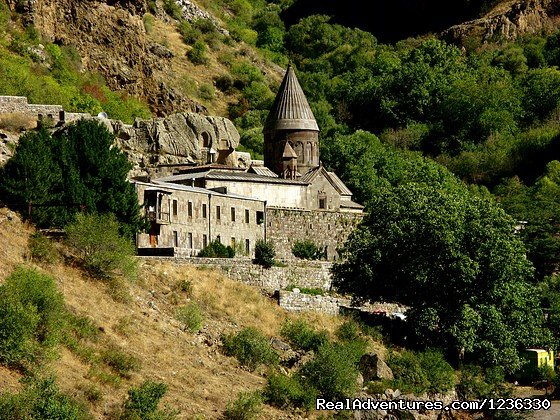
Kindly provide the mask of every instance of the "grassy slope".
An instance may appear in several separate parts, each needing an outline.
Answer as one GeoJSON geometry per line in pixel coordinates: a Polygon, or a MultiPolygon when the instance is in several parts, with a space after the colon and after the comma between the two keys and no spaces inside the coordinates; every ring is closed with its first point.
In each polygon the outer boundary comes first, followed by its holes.
{"type": "MultiPolygon", "coordinates": [[[[81,399],[87,400],[88,390],[95,389],[101,393],[101,400],[86,403],[97,418],[105,418],[123,403],[127,389],[149,378],[164,382],[170,387],[161,402],[180,411],[179,418],[218,418],[230,400],[234,400],[240,391],[250,391],[263,388],[266,382],[264,368],[252,373],[240,367],[235,359],[222,355],[219,349],[220,334],[238,330],[246,326],[256,327],[269,336],[277,335],[281,323],[288,317],[293,317],[253,288],[227,279],[219,272],[165,262],[149,261],[142,263],[138,284],[131,285],[128,301],[116,302],[105,284],[89,278],[76,268],[60,263],[40,268],[56,278],[59,289],[64,295],[67,307],[74,313],[91,319],[102,331],[97,341],[85,344],[97,354],[114,345],[139,359],[141,368],[126,378],[117,379],[106,366],[96,366],[63,346],[59,346],[60,357],[47,366],[45,370],[55,372],[62,390],[81,399]],[[193,286],[192,299],[200,305],[206,317],[202,331],[194,335],[184,331],[181,325],[173,316],[174,309],[188,300],[187,295],[176,286],[181,280],[190,280],[193,286]]],[[[24,262],[27,251],[27,237],[33,229],[15,220],[0,222],[0,281],[4,280],[13,267],[24,262]]],[[[318,328],[325,328],[331,331],[342,322],[338,318],[308,313],[305,318],[318,328]]],[[[19,374],[0,367],[0,390],[19,390],[19,374]]],[[[288,414],[265,405],[265,416],[271,418],[284,418],[288,414]]],[[[4,219],[5,209],[0,209],[0,220],[4,219]]]]}

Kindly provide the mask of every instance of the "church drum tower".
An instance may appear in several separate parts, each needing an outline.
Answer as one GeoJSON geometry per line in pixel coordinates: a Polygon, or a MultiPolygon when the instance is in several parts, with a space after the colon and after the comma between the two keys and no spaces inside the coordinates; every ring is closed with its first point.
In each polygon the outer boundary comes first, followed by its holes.
{"type": "Polygon", "coordinates": [[[264,131],[264,165],[280,176],[293,178],[295,173],[300,176],[319,166],[319,128],[309,105],[292,67],[289,65],[265,124],[264,131]],[[290,171],[286,171],[286,151],[291,149],[288,158],[297,158],[297,167],[290,166],[290,171]]]}

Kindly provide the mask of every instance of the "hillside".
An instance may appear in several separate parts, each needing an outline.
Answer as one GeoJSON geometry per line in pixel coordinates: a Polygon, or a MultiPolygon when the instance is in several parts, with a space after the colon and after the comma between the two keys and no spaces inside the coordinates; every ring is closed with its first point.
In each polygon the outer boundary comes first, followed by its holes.
{"type": "MultiPolygon", "coordinates": [[[[239,365],[235,358],[224,356],[219,348],[220,335],[239,330],[244,327],[255,327],[270,337],[277,336],[281,324],[287,319],[295,319],[294,314],[289,314],[255,289],[229,280],[217,272],[164,262],[142,262],[138,282],[120,291],[116,301],[114,288],[86,276],[78,269],[62,263],[38,266],[28,261],[27,237],[34,229],[22,224],[16,214],[0,209],[0,283],[19,264],[34,267],[53,276],[70,312],[91,321],[101,332],[96,340],[81,342],[77,347],[59,346],[57,350],[59,357],[46,366],[42,371],[55,373],[61,390],[85,403],[96,418],[108,418],[123,404],[127,389],[148,379],[164,382],[169,387],[161,403],[179,411],[178,418],[218,418],[239,392],[261,390],[266,383],[263,367],[252,373],[239,365]],[[93,361],[88,352],[98,355],[114,347],[138,360],[139,368],[121,378],[101,363],[93,361]],[[175,309],[190,299],[197,302],[204,312],[204,326],[198,334],[187,333],[173,315],[175,309]],[[180,290],[178,285],[186,280],[192,282],[192,297],[180,290]]],[[[0,386],[2,390],[15,392],[21,389],[20,374],[16,371],[0,367],[0,386]]],[[[317,327],[333,331],[341,321],[337,318],[308,314],[303,317],[317,327]]],[[[275,419],[288,418],[287,413],[265,406],[264,416],[275,419]]]]}

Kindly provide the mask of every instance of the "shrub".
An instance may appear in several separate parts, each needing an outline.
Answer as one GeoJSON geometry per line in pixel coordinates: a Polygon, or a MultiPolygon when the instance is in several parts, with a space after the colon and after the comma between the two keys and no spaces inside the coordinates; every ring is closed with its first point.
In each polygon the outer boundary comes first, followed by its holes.
{"type": "Polygon", "coordinates": [[[399,354],[395,352],[391,353],[387,361],[387,363],[392,370],[395,378],[394,381],[394,386],[402,391],[406,393],[414,393],[415,395],[419,395],[427,391],[429,386],[428,378],[426,373],[422,368],[419,360],[415,353],[409,350],[406,350],[399,354]]]}
{"type": "Polygon", "coordinates": [[[18,364],[25,360],[31,360],[36,356],[43,356],[45,351],[51,348],[59,342],[64,316],[64,304],[62,295],[57,291],[54,279],[46,275],[29,268],[19,267],[9,276],[0,288],[0,332],[0,359],[7,364],[18,364]]]}
{"type": "Polygon", "coordinates": [[[121,377],[126,378],[130,378],[130,372],[139,370],[140,366],[140,361],[135,357],[122,351],[122,350],[115,346],[111,346],[111,347],[103,351],[101,355],[101,360],[117,374],[121,377]]]}
{"type": "Polygon", "coordinates": [[[298,376],[289,376],[282,374],[272,374],[267,379],[267,385],[264,391],[265,400],[270,404],[280,408],[285,408],[291,406],[311,406],[317,395],[315,389],[311,388],[304,388],[300,382],[298,376]]]}
{"type": "Polygon", "coordinates": [[[255,262],[260,265],[266,268],[270,268],[274,265],[275,251],[274,246],[271,242],[260,239],[255,243],[255,262]]]}
{"type": "Polygon", "coordinates": [[[248,327],[235,334],[226,335],[222,337],[222,342],[226,356],[235,356],[241,364],[254,371],[259,364],[274,365],[278,363],[279,357],[269,344],[269,340],[258,330],[252,327],[248,327]]]}
{"type": "Polygon", "coordinates": [[[207,48],[204,42],[198,39],[193,45],[191,49],[187,53],[187,58],[194,64],[199,65],[208,63],[207,48]]]}
{"type": "Polygon", "coordinates": [[[201,84],[199,88],[199,94],[200,98],[207,100],[213,100],[215,97],[215,93],[214,89],[211,85],[207,84],[201,84]]]}
{"type": "Polygon", "coordinates": [[[32,261],[36,261],[45,263],[50,264],[55,263],[58,259],[58,252],[54,247],[51,241],[42,234],[38,232],[31,234],[28,240],[28,245],[30,256],[32,261]]]}
{"type": "Polygon", "coordinates": [[[299,373],[305,386],[311,388],[315,388],[322,397],[331,400],[336,400],[351,395],[356,390],[358,373],[356,360],[357,354],[352,346],[328,343],[321,346],[313,359],[306,363],[300,368],[299,373]]]}
{"type": "Polygon", "coordinates": [[[91,417],[86,408],[70,397],[61,392],[57,386],[54,378],[51,377],[32,381],[28,380],[24,389],[18,394],[3,393],[0,397],[0,418],[5,419],[58,419],[73,420],[90,419],[91,417]]]}
{"type": "Polygon", "coordinates": [[[499,367],[490,368],[485,371],[480,366],[472,365],[466,365],[459,371],[460,377],[459,382],[456,386],[457,396],[463,400],[470,400],[487,398],[508,397],[511,395],[511,389],[505,383],[504,373],[503,368],[499,367]]]}
{"type": "Polygon", "coordinates": [[[448,363],[440,352],[435,350],[428,350],[419,354],[418,355],[420,365],[425,372],[429,384],[427,390],[430,393],[444,393],[452,389],[455,385],[455,372],[451,365],[448,363]]]}
{"type": "Polygon", "coordinates": [[[132,388],[128,390],[128,398],[125,403],[122,418],[127,419],[167,419],[175,417],[167,411],[158,410],[157,406],[167,390],[167,385],[163,383],[147,380],[137,387],[132,388]]]}
{"type": "Polygon", "coordinates": [[[359,339],[361,335],[361,329],[359,323],[352,319],[348,319],[343,323],[339,326],[336,332],[336,336],[343,341],[351,341],[359,339]]]}
{"type": "Polygon", "coordinates": [[[146,13],[143,17],[143,23],[146,33],[150,34],[151,33],[152,33],[155,20],[152,14],[146,13]]]}
{"type": "Polygon", "coordinates": [[[293,255],[300,259],[315,260],[319,259],[324,257],[323,252],[319,250],[313,241],[307,239],[303,241],[296,241],[292,247],[292,251],[293,255]]]}
{"type": "Polygon", "coordinates": [[[176,311],[175,316],[178,320],[184,324],[186,328],[189,332],[194,333],[198,332],[202,326],[204,318],[202,313],[198,305],[194,301],[180,307],[176,311]]]}
{"type": "Polygon", "coordinates": [[[163,4],[163,8],[166,13],[171,17],[177,20],[183,19],[182,18],[182,11],[180,7],[176,2],[175,0],[164,0],[163,4]]]}
{"type": "Polygon", "coordinates": [[[282,337],[289,341],[290,344],[300,349],[307,351],[312,350],[316,350],[320,347],[328,342],[328,336],[326,331],[317,331],[303,320],[295,320],[297,321],[286,320],[281,327],[280,333],[282,337]]]}
{"type": "Polygon", "coordinates": [[[68,245],[75,251],[87,270],[94,276],[105,279],[121,276],[131,279],[135,278],[137,271],[137,262],[134,257],[135,249],[131,241],[119,234],[119,224],[112,214],[78,214],[75,222],[66,227],[68,245]]]}
{"type": "Polygon", "coordinates": [[[182,20],[179,25],[178,29],[182,37],[184,42],[188,45],[193,45],[202,35],[201,31],[194,27],[186,20],[182,20]]]}
{"type": "Polygon", "coordinates": [[[229,403],[224,414],[224,418],[228,420],[249,420],[258,418],[262,410],[262,398],[259,392],[240,392],[236,400],[229,403]]]}
{"type": "Polygon", "coordinates": [[[229,246],[223,245],[220,241],[216,239],[216,240],[211,242],[204,248],[200,251],[198,255],[199,257],[214,258],[233,258],[235,255],[235,250],[229,246]]]}

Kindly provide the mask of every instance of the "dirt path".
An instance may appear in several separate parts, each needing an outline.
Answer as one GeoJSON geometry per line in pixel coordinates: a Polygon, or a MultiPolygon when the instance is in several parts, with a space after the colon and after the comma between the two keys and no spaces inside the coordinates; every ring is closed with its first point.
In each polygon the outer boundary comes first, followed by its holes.
{"type": "MultiPolygon", "coordinates": [[[[556,400],[553,400],[550,409],[546,410],[541,410],[526,412],[526,420],[560,420],[560,401],[556,400]]],[[[514,392],[514,396],[518,398],[537,398],[542,399],[547,398],[544,390],[540,390],[529,387],[521,387],[516,387],[514,392]]]]}

